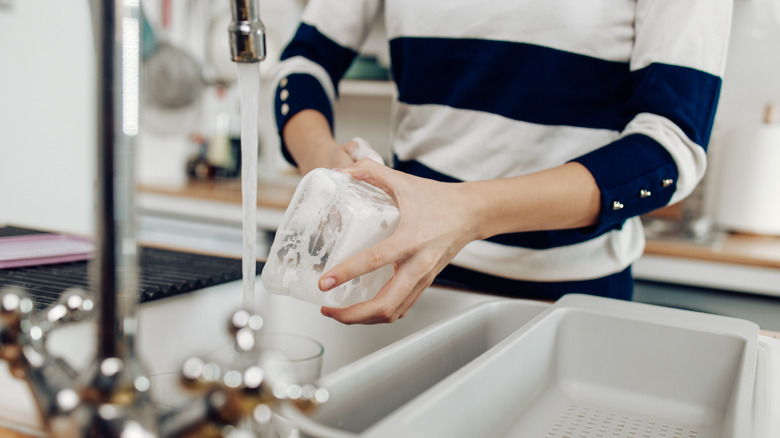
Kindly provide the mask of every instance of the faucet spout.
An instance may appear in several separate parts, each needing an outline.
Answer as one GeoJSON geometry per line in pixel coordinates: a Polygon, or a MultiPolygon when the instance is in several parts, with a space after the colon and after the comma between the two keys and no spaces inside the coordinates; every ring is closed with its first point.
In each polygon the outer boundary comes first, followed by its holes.
{"type": "Polygon", "coordinates": [[[265,29],[259,15],[259,8],[257,4],[257,0],[231,0],[232,12],[232,21],[228,28],[230,44],[231,48],[232,60],[239,63],[248,63],[259,62],[265,59],[266,54],[265,37],[265,29]]]}

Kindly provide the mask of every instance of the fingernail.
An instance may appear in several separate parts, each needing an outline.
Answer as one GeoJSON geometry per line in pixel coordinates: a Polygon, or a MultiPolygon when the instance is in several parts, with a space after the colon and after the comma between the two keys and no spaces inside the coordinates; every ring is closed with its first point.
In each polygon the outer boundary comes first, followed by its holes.
{"type": "Polygon", "coordinates": [[[335,284],[336,283],[336,279],[332,277],[328,277],[323,279],[320,281],[320,289],[323,291],[327,291],[331,289],[335,284]]]}

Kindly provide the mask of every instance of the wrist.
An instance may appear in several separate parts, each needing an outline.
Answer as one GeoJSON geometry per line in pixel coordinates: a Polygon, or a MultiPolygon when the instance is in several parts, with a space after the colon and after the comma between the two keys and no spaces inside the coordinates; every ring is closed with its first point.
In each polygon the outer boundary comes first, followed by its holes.
{"type": "Polygon", "coordinates": [[[321,138],[319,139],[312,139],[302,148],[297,148],[297,152],[292,152],[301,173],[305,174],[316,168],[329,168],[340,167],[333,158],[337,156],[340,146],[331,138],[321,138]]]}
{"type": "Polygon", "coordinates": [[[462,207],[460,216],[463,222],[461,226],[463,233],[469,241],[480,240],[490,237],[498,233],[494,232],[494,218],[496,211],[492,201],[490,192],[486,181],[476,181],[472,182],[457,183],[458,190],[458,194],[453,201],[462,207]]]}
{"type": "Polygon", "coordinates": [[[330,130],[327,119],[319,112],[312,110],[304,110],[292,117],[284,127],[282,134],[288,150],[295,161],[301,173],[304,174],[315,168],[321,167],[330,168],[347,166],[349,162],[345,163],[341,146],[337,144],[330,130]]]}

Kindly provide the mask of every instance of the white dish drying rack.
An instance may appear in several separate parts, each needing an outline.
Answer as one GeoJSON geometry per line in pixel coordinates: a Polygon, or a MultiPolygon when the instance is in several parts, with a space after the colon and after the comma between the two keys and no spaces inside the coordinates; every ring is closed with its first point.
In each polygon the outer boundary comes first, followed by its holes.
{"type": "Polygon", "coordinates": [[[780,438],[780,341],[759,335],[755,323],[732,318],[583,295],[567,295],[475,358],[445,376],[437,375],[435,363],[449,364],[459,348],[439,348],[435,340],[445,333],[465,333],[458,328],[469,323],[468,312],[437,324],[417,335],[412,335],[320,380],[335,395],[324,409],[311,418],[297,418],[305,435],[320,437],[431,437],[652,438],[780,438]],[[394,388],[416,379],[417,392],[406,393],[400,402],[390,393],[372,390],[371,385],[354,384],[356,375],[364,382],[376,381],[374,388],[394,388]],[[372,423],[357,427],[346,419],[372,417],[372,423]],[[387,373],[397,367],[405,372],[387,373]]]}

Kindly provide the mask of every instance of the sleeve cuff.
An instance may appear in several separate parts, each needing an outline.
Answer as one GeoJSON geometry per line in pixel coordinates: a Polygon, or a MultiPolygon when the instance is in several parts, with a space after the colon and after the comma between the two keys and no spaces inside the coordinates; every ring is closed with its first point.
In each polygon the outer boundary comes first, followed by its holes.
{"type": "Polygon", "coordinates": [[[296,73],[287,76],[280,81],[275,93],[275,114],[278,133],[281,140],[282,153],[286,160],[292,164],[297,165],[289,151],[282,135],[283,130],[288,121],[296,114],[304,110],[310,109],[315,110],[323,114],[329,122],[331,133],[333,129],[333,115],[332,106],[327,94],[317,79],[311,75],[307,74],[296,73]]]}
{"type": "Polygon", "coordinates": [[[585,166],[592,174],[601,192],[601,201],[600,220],[595,229],[587,229],[588,233],[600,234],[610,228],[619,228],[626,219],[647,213],[668,204],[676,188],[678,172],[675,162],[667,150],[652,138],[641,134],[631,134],[612,143],[573,160],[585,166]]]}

